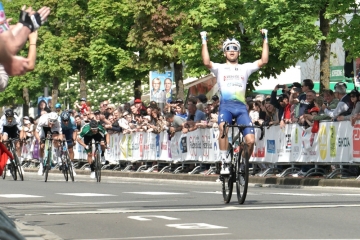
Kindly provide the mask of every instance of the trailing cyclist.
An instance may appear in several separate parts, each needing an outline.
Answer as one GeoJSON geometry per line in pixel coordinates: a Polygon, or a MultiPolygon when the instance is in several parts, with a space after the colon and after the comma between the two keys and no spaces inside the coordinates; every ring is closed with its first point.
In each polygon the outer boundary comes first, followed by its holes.
{"type": "Polygon", "coordinates": [[[43,174],[43,162],[45,143],[45,139],[49,132],[52,136],[53,141],[54,139],[53,145],[55,148],[57,157],[59,157],[60,151],[57,151],[60,145],[59,141],[56,140],[61,140],[61,142],[63,138],[62,134],[62,130],[58,117],[57,113],[53,112],[48,113],[44,114],[39,118],[37,127],[35,131],[35,137],[40,144],[40,167],[38,172],[38,176],[43,174]]]}
{"type": "MultiPolygon", "coordinates": [[[[232,123],[232,119],[235,118],[237,124],[252,125],[246,106],[245,98],[247,83],[249,76],[267,63],[268,61],[269,50],[267,38],[267,30],[263,29],[261,31],[263,38],[263,42],[262,55],[260,59],[252,63],[239,64],[238,59],[240,55],[240,42],[233,38],[225,40],[222,49],[227,62],[223,64],[210,62],[210,57],[207,46],[207,32],[202,32],[200,33],[202,40],[202,55],[203,63],[211,72],[215,74],[220,91],[221,97],[218,121],[220,133],[219,136],[223,136],[223,127],[225,122],[232,123]]],[[[219,143],[220,155],[222,163],[220,174],[229,174],[228,164],[232,159],[227,158],[228,138],[226,137],[223,138],[219,137],[219,143]]],[[[245,138],[245,141],[248,147],[250,157],[253,149],[255,138],[253,128],[246,128],[243,133],[245,138]]]]}
{"type": "MultiPolygon", "coordinates": [[[[15,115],[13,110],[12,109],[8,109],[4,112],[6,113],[1,117],[0,122],[0,133],[1,141],[6,141],[10,138],[11,139],[19,139],[20,132],[22,131],[22,126],[20,118],[16,115],[15,115]]],[[[16,147],[16,152],[17,156],[21,157],[21,150],[20,141],[16,141],[15,145],[16,147]]]]}
{"type": "MultiPolygon", "coordinates": [[[[61,127],[63,134],[67,142],[67,147],[69,154],[70,159],[73,165],[74,158],[74,154],[73,147],[75,143],[77,134],[77,126],[76,128],[75,120],[67,111],[63,111],[60,115],[60,119],[61,127]]],[[[75,167],[72,167],[73,171],[73,174],[76,175],[74,168],[75,167]]],[[[60,160],[59,164],[61,165],[62,163],[60,160]]],[[[61,167],[60,165],[60,169],[61,171],[61,167]]]]}
{"type": "MultiPolygon", "coordinates": [[[[92,158],[92,140],[93,138],[95,142],[100,142],[102,151],[101,154],[101,162],[105,164],[105,156],[104,158],[105,147],[109,142],[110,138],[103,126],[99,124],[96,120],[92,120],[87,124],[83,126],[79,135],[78,136],[77,140],[79,144],[83,146],[86,150],[87,154],[87,159],[91,169],[91,173],[90,177],[95,178],[94,164],[92,158]]],[[[107,149],[109,149],[109,145],[107,145],[107,149]]]]}

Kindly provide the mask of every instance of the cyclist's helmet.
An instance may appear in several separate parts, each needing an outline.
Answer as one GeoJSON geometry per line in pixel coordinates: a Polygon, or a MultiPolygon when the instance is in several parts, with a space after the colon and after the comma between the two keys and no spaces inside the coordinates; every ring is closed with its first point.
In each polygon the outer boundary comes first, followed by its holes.
{"type": "Polygon", "coordinates": [[[55,106],[55,108],[61,108],[61,104],[60,103],[56,103],[55,106]]]}
{"type": "Polygon", "coordinates": [[[225,52],[226,47],[231,44],[235,45],[240,49],[238,50],[240,53],[241,46],[239,42],[240,41],[238,41],[234,38],[228,38],[224,41],[223,45],[222,50],[223,48],[223,52],[225,52]]]}
{"type": "Polygon", "coordinates": [[[89,124],[91,129],[97,129],[98,127],[98,122],[95,120],[91,120],[89,124]]]}
{"type": "Polygon", "coordinates": [[[8,117],[14,117],[14,111],[11,109],[7,109],[5,112],[5,116],[8,117]]]}
{"type": "Polygon", "coordinates": [[[60,117],[62,121],[69,121],[70,117],[70,114],[66,111],[65,111],[61,113],[60,117]]]}
{"type": "Polygon", "coordinates": [[[50,112],[48,115],[48,118],[50,122],[54,122],[58,121],[58,114],[54,112],[50,112]]]}

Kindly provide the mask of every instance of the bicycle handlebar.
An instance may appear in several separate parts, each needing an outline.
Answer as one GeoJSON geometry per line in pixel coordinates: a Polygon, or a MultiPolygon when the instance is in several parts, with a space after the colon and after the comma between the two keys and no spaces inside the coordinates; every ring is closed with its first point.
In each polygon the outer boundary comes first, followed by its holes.
{"type": "Polygon", "coordinates": [[[264,128],[263,126],[253,125],[231,125],[226,122],[225,123],[223,127],[223,133],[221,137],[222,138],[224,138],[226,133],[226,128],[232,127],[233,128],[237,128],[241,131],[245,129],[246,128],[259,128],[261,131],[261,135],[259,139],[260,140],[262,140],[264,136],[264,128]]]}

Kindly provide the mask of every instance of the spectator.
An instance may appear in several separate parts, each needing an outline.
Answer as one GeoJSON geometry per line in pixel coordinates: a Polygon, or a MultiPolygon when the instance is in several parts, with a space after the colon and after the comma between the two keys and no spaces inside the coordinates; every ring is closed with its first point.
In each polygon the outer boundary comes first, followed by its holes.
{"type": "Polygon", "coordinates": [[[137,113],[140,114],[141,109],[142,110],[146,110],[146,108],[143,104],[141,100],[142,99],[135,99],[134,104],[138,111],[137,113]]]}
{"type": "Polygon", "coordinates": [[[208,100],[205,94],[200,94],[195,98],[197,98],[197,102],[200,103],[206,104],[208,100]]]}
{"type": "Polygon", "coordinates": [[[130,109],[132,114],[135,115],[139,114],[139,110],[138,109],[135,105],[131,105],[130,109]]]}
{"type": "Polygon", "coordinates": [[[149,127],[153,133],[158,134],[164,130],[164,125],[161,119],[160,118],[160,113],[158,109],[153,109],[151,113],[151,120],[148,126],[150,126],[149,127]]]}
{"type": "Polygon", "coordinates": [[[120,118],[120,113],[119,109],[115,109],[113,112],[114,117],[115,121],[118,121],[120,118]]]}
{"type": "Polygon", "coordinates": [[[248,104],[249,108],[249,116],[252,122],[253,123],[254,123],[259,120],[259,114],[260,108],[260,104],[257,102],[250,101],[248,104]]]}
{"type": "MultiPolygon", "coordinates": [[[[314,106],[315,105],[309,106],[307,106],[311,103],[307,100],[307,92],[312,90],[314,86],[313,81],[310,79],[304,79],[302,85],[302,91],[303,93],[298,96],[298,98],[294,97],[296,96],[296,91],[295,89],[292,91],[291,92],[289,100],[290,104],[299,104],[298,107],[298,111],[295,116],[295,119],[292,121],[294,122],[298,122],[302,120],[305,121],[302,119],[300,119],[301,116],[314,106]]],[[[314,98],[312,100],[315,98],[316,94],[315,92],[314,98]]]]}
{"type": "Polygon", "coordinates": [[[22,129],[20,132],[20,139],[24,139],[25,140],[29,139],[34,136],[34,124],[32,119],[32,122],[28,116],[24,116],[23,118],[23,122],[22,129]]]}
{"type": "Polygon", "coordinates": [[[359,116],[360,110],[360,100],[359,102],[360,93],[356,90],[352,90],[349,95],[350,97],[352,107],[352,111],[350,115],[343,116],[339,116],[337,117],[337,121],[347,121],[351,120],[352,122],[352,123],[359,119],[360,115],[359,116]]]}
{"type": "Polygon", "coordinates": [[[124,134],[127,134],[133,132],[133,131],[130,126],[129,121],[130,120],[131,122],[131,116],[128,111],[125,111],[119,121],[119,125],[122,129],[124,134]]]}
{"type": "MultiPolygon", "coordinates": [[[[324,101],[324,99],[320,96],[315,98],[314,103],[315,107],[319,109],[319,110],[316,115],[314,114],[310,114],[310,112],[307,113],[303,115],[305,120],[305,121],[309,122],[308,121],[312,122],[316,120],[316,121],[323,120],[325,119],[321,119],[318,117],[325,116],[323,110],[322,112],[321,106],[323,105],[324,101]]],[[[313,107],[312,109],[314,109],[313,107]]]]}
{"type": "Polygon", "coordinates": [[[76,127],[78,131],[81,131],[82,126],[86,125],[85,124],[82,120],[80,115],[76,115],[75,117],[75,121],[76,127]]]}
{"type": "Polygon", "coordinates": [[[174,115],[174,113],[170,112],[168,113],[166,113],[165,116],[166,121],[169,122],[170,126],[169,131],[168,131],[171,137],[173,137],[176,132],[180,132],[181,131],[183,127],[182,125],[185,121],[185,119],[180,117],[181,116],[174,115]]]}
{"type": "Polygon", "coordinates": [[[80,101],[80,105],[77,103],[75,103],[75,105],[79,110],[81,114],[87,113],[88,111],[87,112],[88,106],[86,104],[86,98],[81,98],[80,101]]]}
{"type": "Polygon", "coordinates": [[[308,127],[308,126],[305,120],[304,115],[305,114],[309,112],[309,110],[315,107],[314,101],[316,97],[316,92],[312,90],[310,90],[306,92],[306,100],[307,104],[305,108],[305,112],[298,118],[298,122],[306,127],[308,127]]]}
{"type": "Polygon", "coordinates": [[[212,113],[212,105],[213,101],[211,99],[205,106],[204,111],[205,109],[206,120],[205,125],[204,123],[202,127],[206,128],[210,128],[216,126],[214,127],[218,127],[217,123],[218,121],[218,114],[216,114],[212,113]]]}
{"type": "Polygon", "coordinates": [[[196,98],[192,97],[188,99],[188,116],[187,121],[183,124],[184,128],[183,129],[183,133],[186,133],[190,131],[196,130],[196,123],[200,123],[201,121],[205,121],[206,119],[205,113],[201,111],[196,108],[197,100],[196,98]]]}
{"type": "Polygon", "coordinates": [[[96,110],[94,111],[95,119],[99,124],[100,122],[100,110],[96,110]]]}
{"type": "Polygon", "coordinates": [[[112,114],[115,110],[115,105],[113,104],[108,104],[106,110],[108,113],[112,114]]]}
{"type": "Polygon", "coordinates": [[[55,109],[56,113],[60,116],[62,111],[61,106],[61,104],[60,103],[56,103],[55,105],[55,109]]]}
{"type": "MultiPolygon", "coordinates": [[[[316,107],[311,108],[308,113],[310,115],[313,117],[318,115],[320,110],[319,108],[315,106],[316,107]]],[[[305,121],[306,121],[308,126],[313,126],[313,121],[309,120],[309,118],[308,117],[304,117],[305,121]]],[[[304,114],[304,116],[306,115],[308,114],[304,114]]]]}
{"type": "Polygon", "coordinates": [[[121,132],[121,129],[118,122],[116,121],[115,120],[114,116],[111,114],[110,114],[108,119],[110,123],[109,124],[105,124],[105,126],[104,126],[106,130],[110,133],[119,132],[121,132]]]}
{"type": "Polygon", "coordinates": [[[346,94],[346,88],[344,84],[340,84],[335,87],[335,96],[339,101],[336,108],[333,110],[328,107],[324,104],[323,104],[322,108],[325,114],[333,119],[335,119],[339,116],[345,116],[350,114],[352,110],[352,106],[350,98],[350,96],[346,94]]]}
{"type": "Polygon", "coordinates": [[[213,95],[215,96],[212,96],[213,104],[213,108],[212,113],[217,114],[218,114],[219,110],[219,103],[220,105],[219,97],[217,95],[213,95]]]}
{"type": "Polygon", "coordinates": [[[175,108],[175,114],[180,117],[184,119],[187,119],[188,115],[186,110],[183,104],[178,104],[175,108]]]}
{"type": "Polygon", "coordinates": [[[278,114],[278,109],[274,107],[275,106],[270,103],[271,102],[267,102],[265,105],[265,110],[266,114],[265,118],[263,122],[263,125],[267,126],[271,126],[275,125],[279,123],[278,114]]]}

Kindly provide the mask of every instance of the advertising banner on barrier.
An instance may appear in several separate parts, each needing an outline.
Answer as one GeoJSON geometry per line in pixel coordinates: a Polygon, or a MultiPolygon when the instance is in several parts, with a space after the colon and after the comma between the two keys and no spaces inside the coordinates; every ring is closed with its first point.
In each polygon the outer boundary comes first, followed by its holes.
{"type": "Polygon", "coordinates": [[[265,162],[265,156],[266,140],[267,134],[265,134],[262,140],[260,140],[261,134],[261,130],[257,128],[255,128],[255,141],[253,153],[249,161],[252,162],[265,162]]]}
{"type": "Polygon", "coordinates": [[[301,161],[317,162],[318,160],[319,145],[318,144],[318,134],[316,133],[312,133],[311,130],[312,129],[311,127],[302,131],[302,140],[301,138],[302,144],[301,161]]]}
{"type": "Polygon", "coordinates": [[[181,161],[182,159],[182,151],[180,146],[181,142],[181,137],[182,133],[180,132],[176,132],[174,136],[171,139],[170,143],[170,147],[171,157],[173,161],[181,161]]]}
{"type": "Polygon", "coordinates": [[[197,130],[187,133],[187,154],[185,159],[183,160],[188,161],[202,161],[203,149],[201,135],[201,131],[202,130],[198,129],[197,130]]]}
{"type": "Polygon", "coordinates": [[[303,127],[297,124],[292,124],[291,137],[291,157],[290,161],[297,162],[304,162],[302,161],[307,159],[302,159],[301,150],[302,152],[302,140],[301,142],[302,133],[304,129],[303,127]]]}
{"type": "Polygon", "coordinates": [[[161,141],[161,146],[160,151],[161,149],[160,156],[160,160],[170,161],[172,160],[171,157],[170,144],[169,135],[167,131],[164,132],[159,135],[163,135],[160,137],[161,141]]]}
{"type": "Polygon", "coordinates": [[[218,158],[219,154],[218,141],[219,130],[217,128],[215,129],[201,129],[202,147],[202,161],[211,163],[215,162],[218,158]]]}
{"type": "Polygon", "coordinates": [[[279,157],[278,162],[287,163],[291,162],[290,161],[291,155],[291,138],[292,128],[294,124],[288,124],[284,127],[286,128],[280,128],[278,125],[279,133],[278,137],[279,145],[278,143],[279,148],[277,150],[279,157]]]}
{"type": "MultiPolygon", "coordinates": [[[[278,158],[277,147],[279,144],[279,133],[280,133],[279,129],[281,129],[277,126],[275,126],[267,129],[266,130],[266,134],[264,138],[263,145],[265,149],[264,153],[265,155],[261,162],[272,163],[276,163],[278,158]]],[[[258,134],[260,135],[262,130],[258,129],[259,130],[258,134]]]]}
{"type": "Polygon", "coordinates": [[[352,130],[352,160],[355,162],[360,162],[360,122],[358,119],[355,124],[352,130]]]}

